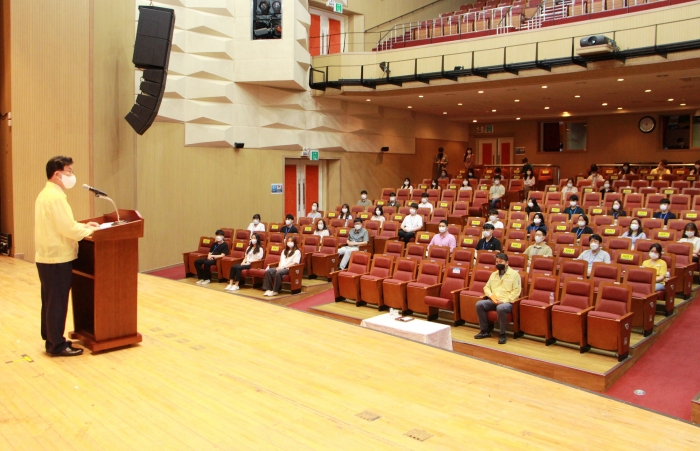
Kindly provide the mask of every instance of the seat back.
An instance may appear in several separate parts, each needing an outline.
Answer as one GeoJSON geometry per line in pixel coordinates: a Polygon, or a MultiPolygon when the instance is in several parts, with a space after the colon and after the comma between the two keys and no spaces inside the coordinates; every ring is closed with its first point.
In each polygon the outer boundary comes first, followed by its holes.
{"type": "Polygon", "coordinates": [[[380,236],[385,236],[392,237],[397,236],[400,228],[400,223],[393,221],[384,221],[381,228],[380,236]]]}
{"type": "Polygon", "coordinates": [[[662,228],[664,227],[664,220],[660,218],[658,218],[646,217],[641,220],[643,229],[648,230],[662,228]]]}
{"type": "Polygon", "coordinates": [[[230,256],[234,258],[245,258],[245,253],[247,249],[249,244],[247,240],[235,240],[232,245],[231,248],[230,256]]]}
{"type": "Polygon", "coordinates": [[[557,244],[555,247],[554,253],[558,258],[575,259],[580,255],[582,251],[582,247],[570,244],[557,244]]]}
{"type": "Polygon", "coordinates": [[[368,220],[363,222],[363,226],[368,232],[370,236],[377,236],[381,228],[381,222],[379,221],[372,220],[368,220]]]}
{"type": "Polygon", "coordinates": [[[554,233],[553,237],[555,246],[560,244],[569,245],[576,245],[576,234],[567,232],[559,233],[554,233]]]}
{"type": "Polygon", "coordinates": [[[664,242],[676,241],[677,230],[659,228],[651,229],[650,236],[651,240],[656,240],[664,242]]]}
{"type": "Polygon", "coordinates": [[[406,246],[404,256],[415,260],[419,262],[425,259],[426,249],[426,245],[418,243],[407,243],[406,246]]]}
{"type": "Polygon", "coordinates": [[[404,252],[405,243],[402,241],[387,241],[386,246],[384,250],[384,254],[397,258],[402,256],[404,252]]]}
{"type": "Polygon", "coordinates": [[[450,256],[450,250],[448,246],[444,246],[432,245],[428,250],[428,259],[444,263],[442,265],[446,265],[448,260],[450,256]]]}
{"type": "Polygon", "coordinates": [[[359,274],[364,274],[369,272],[369,268],[371,263],[371,254],[368,252],[357,251],[352,253],[350,261],[346,271],[350,273],[359,274]]]}
{"type": "Polygon", "coordinates": [[[415,280],[416,276],[416,270],[418,267],[418,263],[414,260],[407,258],[400,257],[396,259],[393,272],[391,277],[396,280],[407,281],[415,280]]]}
{"type": "Polygon", "coordinates": [[[655,243],[662,244],[662,242],[657,240],[645,239],[638,239],[635,244],[635,250],[640,252],[644,254],[648,253],[651,246],[651,245],[655,243]]]}
{"type": "Polygon", "coordinates": [[[419,283],[429,285],[434,285],[440,283],[443,274],[442,267],[443,267],[442,263],[425,260],[426,261],[421,262],[416,282],[419,283]]]}
{"type": "Polygon", "coordinates": [[[609,237],[605,237],[603,241],[604,247],[610,251],[619,250],[630,250],[632,246],[632,242],[631,238],[609,237]]]}
{"type": "Polygon", "coordinates": [[[544,206],[556,205],[560,205],[562,200],[562,193],[557,191],[551,191],[546,193],[544,206]]]}
{"type": "Polygon", "coordinates": [[[621,193],[607,193],[604,199],[604,206],[607,211],[611,208],[614,201],[617,200],[622,204],[623,200],[623,197],[621,193]]]}
{"type": "Polygon", "coordinates": [[[655,292],[655,287],[656,271],[651,268],[631,267],[627,270],[622,282],[632,287],[634,294],[640,294],[644,296],[655,292]]]}
{"type": "Polygon", "coordinates": [[[620,226],[604,225],[598,227],[598,233],[603,237],[617,237],[619,236],[624,232],[620,226]]]}
{"type": "Polygon", "coordinates": [[[310,253],[318,252],[321,240],[319,236],[315,235],[304,235],[302,242],[302,255],[310,253]]]}
{"type": "Polygon", "coordinates": [[[693,253],[694,248],[692,243],[682,242],[684,243],[676,242],[668,242],[665,247],[665,253],[675,255],[676,261],[676,265],[680,267],[688,266],[693,263],[692,259],[693,253]]]}
{"type": "Polygon", "coordinates": [[[556,270],[558,261],[557,257],[533,256],[530,266],[530,276],[533,276],[535,274],[547,274],[552,275],[556,274],[556,270]]]}
{"type": "Polygon", "coordinates": [[[496,252],[486,250],[482,250],[477,253],[476,265],[484,265],[495,266],[496,262],[496,252]]]}
{"type": "Polygon", "coordinates": [[[519,272],[522,271],[526,271],[527,269],[528,258],[524,254],[512,253],[505,251],[509,258],[508,263],[510,267],[519,272]]]}
{"type": "Polygon", "coordinates": [[[587,270],[587,262],[580,260],[567,259],[562,261],[559,268],[559,279],[563,282],[571,278],[585,278],[587,270]]]}
{"type": "Polygon", "coordinates": [[[592,206],[596,206],[601,205],[602,202],[601,193],[593,192],[588,192],[583,195],[583,200],[581,206],[584,208],[592,206]]]}
{"type": "Polygon", "coordinates": [[[212,244],[215,240],[213,237],[201,236],[198,244],[198,248],[197,252],[199,253],[203,253],[208,254],[212,244]]]}
{"type": "Polygon", "coordinates": [[[433,236],[434,236],[434,233],[430,232],[422,232],[422,231],[416,233],[415,240],[416,243],[419,243],[427,246],[430,242],[431,241],[433,236]]]}
{"type": "Polygon", "coordinates": [[[659,210],[660,201],[665,198],[666,198],[666,194],[648,194],[646,198],[645,207],[645,208],[649,208],[655,211],[659,210]]]}
{"type": "Polygon", "coordinates": [[[484,287],[488,281],[491,275],[495,270],[494,268],[483,268],[475,267],[472,272],[471,280],[469,286],[469,291],[479,292],[483,293],[484,287]]]}
{"type": "Polygon", "coordinates": [[[670,196],[670,204],[669,209],[674,212],[678,212],[684,210],[689,210],[691,202],[691,196],[684,194],[674,194],[670,196]]]}
{"type": "Polygon", "coordinates": [[[622,285],[618,283],[608,282],[602,282],[599,287],[597,299],[596,300],[595,311],[608,313],[622,316],[631,311],[632,287],[628,285],[622,285]]]}
{"type": "Polygon", "coordinates": [[[263,267],[266,267],[274,263],[278,263],[280,261],[282,253],[284,250],[284,246],[280,243],[269,243],[266,250],[264,262],[263,267]]]}
{"type": "Polygon", "coordinates": [[[612,253],[612,262],[621,266],[624,271],[629,267],[638,267],[642,264],[644,255],[640,251],[622,250],[614,250],[612,253]]]}
{"type": "Polygon", "coordinates": [[[549,302],[552,294],[556,303],[559,297],[559,277],[554,275],[535,274],[532,278],[528,299],[544,302],[549,302]]]}
{"type": "Polygon", "coordinates": [[[668,229],[673,230],[677,232],[677,236],[679,239],[683,237],[684,229],[688,222],[688,220],[678,219],[674,219],[672,220],[668,220],[667,225],[668,229]]]}
{"type": "Polygon", "coordinates": [[[238,229],[234,231],[233,239],[236,240],[246,240],[250,239],[250,231],[246,229],[238,229]]]}
{"type": "Polygon", "coordinates": [[[320,253],[325,254],[333,254],[338,252],[338,238],[334,236],[327,236],[323,237],[319,251],[320,253]]]}
{"type": "MultiPolygon", "coordinates": [[[[606,226],[611,225],[615,221],[614,220],[613,216],[603,215],[595,215],[597,216],[593,216],[593,224],[597,226],[606,226]]],[[[591,214],[591,211],[589,211],[589,214],[591,214]]]]}
{"type": "Polygon", "coordinates": [[[283,234],[279,232],[270,232],[272,233],[268,233],[267,237],[268,239],[268,243],[283,243],[284,239],[284,234],[283,234]]]}
{"type": "Polygon", "coordinates": [[[370,275],[381,278],[385,278],[390,276],[393,268],[394,259],[392,256],[386,255],[375,254],[372,259],[370,271],[370,275]]]}
{"type": "Polygon", "coordinates": [[[469,273],[469,265],[450,265],[446,267],[441,288],[440,290],[439,297],[444,299],[448,299],[452,298],[451,292],[465,288],[467,285],[469,273]]]}
{"type": "Polygon", "coordinates": [[[624,208],[627,212],[631,212],[634,208],[642,208],[644,200],[644,195],[637,193],[629,193],[624,195],[624,199],[623,204],[624,208]]]}
{"type": "Polygon", "coordinates": [[[506,253],[510,255],[513,254],[522,254],[526,250],[528,246],[528,242],[521,239],[512,239],[508,238],[506,242],[504,249],[506,253]]]}
{"type": "Polygon", "coordinates": [[[470,248],[460,248],[458,247],[453,250],[451,258],[449,263],[463,263],[471,265],[474,260],[474,250],[470,248]]]}
{"type": "Polygon", "coordinates": [[[463,235],[459,237],[458,243],[458,247],[462,248],[466,248],[475,249],[479,239],[475,236],[463,235]]]}
{"type": "Polygon", "coordinates": [[[594,301],[594,284],[591,280],[570,278],[564,282],[564,287],[562,293],[561,306],[575,308],[582,310],[592,306],[594,301]]]}
{"type": "Polygon", "coordinates": [[[590,278],[594,283],[597,289],[602,282],[619,282],[621,274],[621,266],[613,263],[609,264],[602,262],[597,262],[592,264],[592,269],[590,278]]]}

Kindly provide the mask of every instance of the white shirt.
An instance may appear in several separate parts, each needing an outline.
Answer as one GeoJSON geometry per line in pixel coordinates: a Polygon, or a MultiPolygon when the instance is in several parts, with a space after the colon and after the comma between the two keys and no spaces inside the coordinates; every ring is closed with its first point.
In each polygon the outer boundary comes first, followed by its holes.
{"type": "Polygon", "coordinates": [[[413,215],[408,214],[402,222],[402,229],[407,228],[411,231],[415,231],[420,230],[423,226],[423,221],[421,216],[417,214],[413,215]]]}
{"type": "Polygon", "coordinates": [[[259,222],[256,226],[255,224],[251,222],[248,227],[247,230],[251,231],[252,232],[264,232],[265,230],[265,225],[261,222],[259,222]]]}
{"type": "Polygon", "coordinates": [[[328,229],[320,230],[316,229],[313,233],[313,235],[324,237],[325,236],[329,236],[329,231],[328,229]]]}
{"type": "Polygon", "coordinates": [[[567,186],[562,189],[562,193],[564,194],[571,193],[578,193],[578,190],[576,186],[571,187],[573,188],[568,188],[568,186],[567,186]]]}
{"type": "Polygon", "coordinates": [[[279,264],[277,269],[283,269],[288,267],[299,263],[301,259],[301,252],[298,248],[290,257],[286,257],[283,251],[279,264]]]}
{"type": "Polygon", "coordinates": [[[696,255],[700,254],[700,237],[695,236],[692,238],[687,238],[685,237],[679,240],[679,242],[683,243],[687,242],[693,244],[693,254],[696,255]]]}
{"type": "Polygon", "coordinates": [[[429,208],[432,214],[433,210],[433,205],[429,201],[425,203],[422,202],[418,204],[418,208],[429,208]]]}
{"type": "Polygon", "coordinates": [[[313,219],[317,219],[322,218],[322,215],[317,211],[312,211],[308,213],[307,217],[313,219]]]}
{"type": "Polygon", "coordinates": [[[497,229],[502,229],[504,228],[504,224],[499,220],[496,220],[496,222],[491,222],[489,221],[486,223],[491,224],[497,229]]]}
{"type": "Polygon", "coordinates": [[[600,249],[594,254],[589,248],[581,253],[577,259],[586,261],[588,264],[588,275],[591,275],[592,267],[593,263],[598,262],[603,262],[607,264],[611,264],[611,259],[609,253],[601,249],[600,249]]]}
{"type": "Polygon", "coordinates": [[[257,252],[252,248],[248,251],[247,251],[243,262],[242,263],[243,265],[247,265],[251,263],[252,262],[262,260],[262,259],[264,255],[264,249],[265,248],[261,247],[260,248],[257,252]]]}

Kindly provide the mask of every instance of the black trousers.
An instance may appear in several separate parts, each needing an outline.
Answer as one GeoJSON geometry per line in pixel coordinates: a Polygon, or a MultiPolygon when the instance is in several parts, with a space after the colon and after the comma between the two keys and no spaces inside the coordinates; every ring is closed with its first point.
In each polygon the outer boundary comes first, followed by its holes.
{"type": "Polygon", "coordinates": [[[70,345],[64,337],[65,327],[69,297],[72,281],[72,262],[53,264],[36,263],[41,284],[41,297],[42,301],[41,316],[41,335],[45,342],[45,348],[48,353],[56,354],[61,352],[70,345]]]}
{"type": "Polygon", "coordinates": [[[403,230],[399,230],[398,235],[401,241],[404,241],[405,243],[409,243],[411,239],[413,239],[415,235],[415,232],[407,232],[403,230]]]}
{"type": "Polygon", "coordinates": [[[242,282],[243,280],[243,276],[242,274],[243,270],[250,269],[252,265],[235,265],[231,267],[229,276],[229,280],[232,281],[242,282]]]}
{"type": "Polygon", "coordinates": [[[211,280],[211,272],[210,267],[216,265],[216,259],[210,260],[205,258],[203,259],[199,259],[195,260],[194,264],[197,272],[198,279],[203,280],[211,280]]]}

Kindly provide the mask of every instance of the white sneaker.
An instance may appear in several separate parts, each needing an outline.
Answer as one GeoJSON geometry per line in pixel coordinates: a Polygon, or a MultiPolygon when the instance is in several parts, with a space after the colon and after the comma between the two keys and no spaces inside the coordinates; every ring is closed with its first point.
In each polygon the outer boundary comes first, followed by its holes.
{"type": "Polygon", "coordinates": [[[210,283],[212,281],[208,280],[203,280],[205,281],[202,281],[201,285],[205,285],[210,283]]]}
{"type": "Polygon", "coordinates": [[[271,296],[272,291],[270,290],[266,291],[263,295],[264,296],[271,296]]]}
{"type": "Polygon", "coordinates": [[[229,290],[232,291],[236,291],[240,289],[240,287],[236,285],[233,285],[231,289],[229,290]]]}
{"type": "Polygon", "coordinates": [[[278,292],[271,292],[270,296],[274,296],[278,295],[278,292]]]}
{"type": "Polygon", "coordinates": [[[200,285],[204,282],[203,280],[199,280],[195,283],[198,285],[200,285]]]}
{"type": "Polygon", "coordinates": [[[225,291],[229,291],[233,289],[233,285],[229,284],[229,285],[225,287],[225,291]]]}

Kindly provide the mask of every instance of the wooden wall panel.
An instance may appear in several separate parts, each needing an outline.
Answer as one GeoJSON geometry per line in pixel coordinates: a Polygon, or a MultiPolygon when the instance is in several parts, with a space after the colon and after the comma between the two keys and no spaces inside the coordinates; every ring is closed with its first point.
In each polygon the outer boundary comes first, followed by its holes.
{"type": "Polygon", "coordinates": [[[89,138],[90,116],[90,0],[80,0],[56,3],[39,0],[14,0],[12,4],[12,62],[11,75],[12,79],[13,191],[15,251],[33,262],[34,256],[33,232],[34,224],[34,200],[46,182],[45,163],[51,157],[57,155],[71,155],[75,161],[74,169],[79,185],[68,192],[68,198],[76,218],[89,217],[91,202],[87,192],[78,187],[90,180],[90,142],[89,138]]]}
{"type": "MultiPolygon", "coordinates": [[[[13,200],[12,195],[13,189],[12,185],[13,177],[12,172],[11,133],[12,129],[9,125],[9,117],[0,122],[0,231],[7,233],[13,233],[14,228],[13,217],[13,200]]],[[[0,82],[0,109],[3,113],[11,111],[11,29],[10,25],[11,21],[10,2],[5,0],[0,7],[0,35],[2,39],[2,57],[0,61],[2,78],[0,82]]]]}

